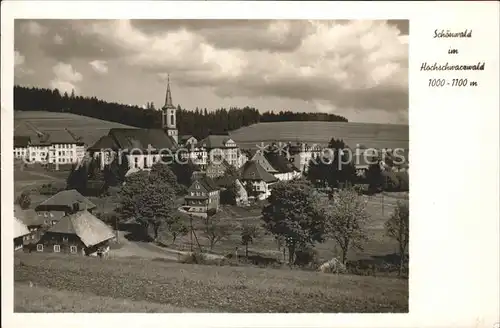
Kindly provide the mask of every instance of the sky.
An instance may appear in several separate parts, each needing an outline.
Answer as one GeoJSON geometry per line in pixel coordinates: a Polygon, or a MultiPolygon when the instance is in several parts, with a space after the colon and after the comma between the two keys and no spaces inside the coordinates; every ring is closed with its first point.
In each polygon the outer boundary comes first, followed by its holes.
{"type": "Polygon", "coordinates": [[[250,106],[265,111],[321,112],[341,115],[354,122],[408,124],[408,40],[409,28],[407,20],[352,20],[319,21],[297,20],[15,20],[15,85],[56,88],[69,93],[74,89],[77,95],[94,96],[103,100],[141,106],[153,101],[157,108],[164,104],[167,76],[170,75],[173,102],[187,109],[204,108],[209,109],[250,106]]]}

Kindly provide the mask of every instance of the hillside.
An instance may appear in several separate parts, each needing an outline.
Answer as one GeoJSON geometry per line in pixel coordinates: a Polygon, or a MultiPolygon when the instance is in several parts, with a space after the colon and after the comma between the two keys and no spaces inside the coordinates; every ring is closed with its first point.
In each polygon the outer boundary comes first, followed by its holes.
{"type": "Polygon", "coordinates": [[[106,135],[111,128],[134,128],[129,126],[121,124],[69,113],[63,113],[40,111],[14,111],[14,135],[27,135],[36,138],[35,132],[30,129],[24,122],[29,122],[42,132],[51,134],[64,133],[64,128],[68,129],[78,136],[81,136],[86,145],[90,146],[94,144],[101,136],[106,135]]]}
{"type": "Polygon", "coordinates": [[[273,313],[292,312],[370,312],[408,312],[408,279],[326,274],[299,270],[244,267],[198,265],[130,258],[102,260],[95,258],[73,256],[70,262],[66,256],[42,254],[16,254],[14,272],[15,311],[36,311],[40,300],[47,300],[42,310],[49,312],[58,312],[62,311],[83,312],[90,309],[94,301],[102,305],[98,312],[142,311],[147,312],[160,311],[159,303],[175,308],[191,309],[195,312],[269,312],[273,313]],[[31,282],[34,288],[30,296],[31,302],[22,301],[26,297],[25,286],[31,282]],[[71,299],[71,304],[65,304],[68,294],[79,293],[82,299],[71,299]],[[127,302],[141,302],[141,307],[131,309],[127,302]]]}
{"type": "Polygon", "coordinates": [[[261,142],[267,143],[275,141],[288,142],[294,142],[299,141],[311,144],[315,144],[326,145],[332,137],[339,139],[343,139],[348,146],[354,147],[358,144],[371,148],[409,148],[409,125],[403,125],[360,123],[332,122],[309,122],[282,122],[260,123],[249,126],[230,132],[231,138],[239,145],[244,148],[254,148],[261,142]]]}

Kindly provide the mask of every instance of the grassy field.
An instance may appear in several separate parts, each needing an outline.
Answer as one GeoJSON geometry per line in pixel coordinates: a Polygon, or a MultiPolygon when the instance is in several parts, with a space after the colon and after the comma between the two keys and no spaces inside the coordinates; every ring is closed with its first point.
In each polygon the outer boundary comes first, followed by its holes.
{"type": "Polygon", "coordinates": [[[408,312],[408,280],[395,278],[324,274],[320,273],[294,270],[262,269],[250,267],[204,266],[139,259],[103,259],[74,256],[68,262],[68,257],[50,254],[15,254],[14,277],[15,281],[16,311],[61,311],[70,310],[76,312],[90,311],[97,308],[102,312],[128,312],[152,312],[160,310],[159,305],[167,305],[169,309],[197,309],[192,311],[253,312],[360,312],[364,313],[387,312],[408,312]],[[137,308],[131,302],[139,302],[137,308]],[[113,299],[108,305],[108,297],[113,299]],[[30,282],[35,287],[29,287],[30,282]]]}
{"type": "MultiPolygon", "coordinates": [[[[365,196],[367,211],[370,216],[370,220],[365,228],[368,236],[368,240],[364,245],[363,250],[351,250],[348,255],[349,260],[367,259],[372,257],[385,256],[396,253],[398,249],[397,243],[385,235],[384,224],[393,212],[397,199],[390,197],[384,196],[383,202],[381,196],[365,196]]],[[[234,226],[230,235],[214,247],[213,252],[225,255],[229,253],[234,253],[236,247],[239,247],[239,253],[243,252],[243,247],[241,244],[241,226],[245,223],[261,226],[262,220],[258,217],[254,217],[260,215],[260,210],[256,209],[249,210],[243,209],[238,210],[239,214],[231,208],[226,213],[236,213],[233,215],[228,215],[224,221],[234,226]]],[[[260,237],[248,249],[254,253],[264,254],[278,258],[282,258],[282,253],[272,235],[266,234],[261,230],[260,237]]],[[[318,252],[320,258],[325,260],[340,256],[340,249],[337,248],[334,241],[330,240],[320,244],[317,244],[315,248],[318,252]]],[[[194,218],[195,233],[200,243],[204,250],[208,250],[209,243],[203,232],[203,223],[201,219],[194,218]]],[[[178,238],[173,246],[182,250],[186,250],[190,249],[190,241],[191,237],[189,234],[181,238],[178,238]]],[[[167,231],[162,234],[162,242],[167,245],[172,245],[172,241],[167,231]]],[[[194,243],[195,249],[198,245],[194,243]]]]}
{"type": "Polygon", "coordinates": [[[114,128],[132,128],[132,127],[117,123],[69,113],[62,113],[39,111],[14,111],[14,135],[27,135],[35,138],[36,134],[23,123],[27,121],[32,124],[40,131],[50,133],[54,131],[64,131],[64,128],[67,128],[77,135],[82,137],[87,146],[91,146],[101,137],[108,134],[109,129],[114,128]]]}
{"type": "Polygon", "coordinates": [[[249,148],[255,148],[260,142],[269,143],[273,141],[290,142],[300,141],[306,143],[324,145],[328,143],[332,137],[343,139],[348,146],[354,147],[358,144],[371,148],[409,148],[409,125],[403,125],[358,123],[332,122],[274,122],[272,123],[259,123],[230,132],[231,137],[240,147],[249,148]]]}

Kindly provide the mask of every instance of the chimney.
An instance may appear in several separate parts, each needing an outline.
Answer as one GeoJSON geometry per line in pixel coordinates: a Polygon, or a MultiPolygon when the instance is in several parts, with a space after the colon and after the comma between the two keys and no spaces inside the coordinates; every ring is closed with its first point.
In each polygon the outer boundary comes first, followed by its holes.
{"type": "Polygon", "coordinates": [[[73,202],[72,210],[73,208],[73,213],[75,213],[79,211],[81,206],[80,207],[80,203],[79,202],[75,202],[74,204],[73,202]]]}

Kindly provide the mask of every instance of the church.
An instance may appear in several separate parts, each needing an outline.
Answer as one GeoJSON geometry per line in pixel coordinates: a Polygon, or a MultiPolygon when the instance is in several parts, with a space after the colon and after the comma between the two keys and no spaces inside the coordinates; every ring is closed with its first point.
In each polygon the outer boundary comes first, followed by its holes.
{"type": "Polygon", "coordinates": [[[178,148],[178,134],[176,118],[176,107],[173,105],[169,79],[168,77],[165,101],[164,106],[160,109],[162,117],[161,124],[161,129],[118,128],[110,129],[108,135],[102,137],[92,146],[88,150],[93,158],[99,160],[101,170],[119,156],[126,156],[130,170],[150,169],[160,158],[166,161],[172,158],[175,154],[178,148]]]}

